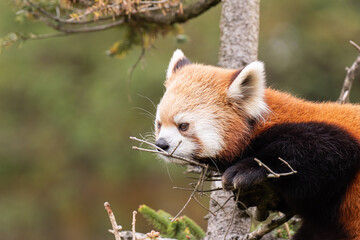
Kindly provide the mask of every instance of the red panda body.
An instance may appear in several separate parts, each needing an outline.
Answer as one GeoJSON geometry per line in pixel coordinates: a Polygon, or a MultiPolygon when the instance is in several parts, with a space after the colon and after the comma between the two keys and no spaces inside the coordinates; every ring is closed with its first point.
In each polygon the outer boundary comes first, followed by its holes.
{"type": "MultiPolygon", "coordinates": [[[[224,172],[223,184],[230,188],[241,189],[249,185],[265,185],[279,198],[279,204],[268,205],[268,210],[284,210],[303,216],[305,223],[294,239],[342,239],[353,240],[360,239],[360,106],[348,104],[341,105],[336,103],[313,103],[296,98],[288,94],[265,88],[265,76],[262,63],[256,62],[250,64],[241,70],[232,70],[190,63],[181,51],[177,50],[172,57],[167,72],[166,91],[158,106],[155,123],[157,146],[171,153],[176,147],[176,154],[185,157],[200,161],[210,159],[224,172]],[[280,181],[267,179],[263,168],[254,165],[253,156],[259,156],[276,170],[281,171],[281,167],[275,159],[285,155],[289,164],[299,167],[298,176],[291,176],[280,181]],[[333,212],[328,214],[321,204],[307,207],[306,202],[312,198],[315,203],[321,202],[321,193],[332,201],[322,204],[333,212]],[[332,220],[319,225],[319,229],[311,229],[309,222],[315,220],[320,221],[328,218],[332,220]],[[312,209],[316,212],[313,219],[306,213],[312,209]],[[291,189],[286,186],[287,178],[292,182],[291,189]],[[326,191],[329,187],[335,185],[334,191],[326,191]]],[[[170,157],[163,157],[167,161],[182,163],[170,157]]]]}
{"type": "MultiPolygon", "coordinates": [[[[285,123],[299,123],[314,122],[332,124],[337,126],[344,130],[352,136],[360,143],[360,105],[329,103],[315,103],[302,100],[294,97],[289,94],[267,89],[265,95],[265,100],[271,110],[271,114],[265,124],[259,122],[254,131],[254,137],[264,132],[272,126],[285,123]]],[[[358,169],[357,174],[349,185],[339,210],[340,221],[347,232],[351,233],[349,239],[360,239],[360,169],[358,169]]]]}
{"type": "Polygon", "coordinates": [[[268,120],[265,122],[265,126],[261,125],[256,129],[256,134],[275,124],[293,122],[321,122],[338,125],[345,129],[360,141],[360,105],[348,104],[340,104],[331,102],[317,103],[307,101],[291,96],[290,94],[277,91],[270,89],[266,89],[265,94],[265,101],[271,110],[268,120]]]}

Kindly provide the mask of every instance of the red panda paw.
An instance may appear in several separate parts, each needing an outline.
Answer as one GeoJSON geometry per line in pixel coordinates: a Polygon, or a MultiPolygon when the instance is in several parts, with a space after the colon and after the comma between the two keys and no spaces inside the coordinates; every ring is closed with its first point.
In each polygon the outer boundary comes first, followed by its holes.
{"type": "Polygon", "coordinates": [[[258,167],[252,159],[245,159],[238,162],[226,169],[222,176],[222,182],[224,189],[229,190],[233,190],[238,189],[244,191],[249,189],[256,184],[260,183],[266,179],[266,175],[261,168],[258,167]]]}

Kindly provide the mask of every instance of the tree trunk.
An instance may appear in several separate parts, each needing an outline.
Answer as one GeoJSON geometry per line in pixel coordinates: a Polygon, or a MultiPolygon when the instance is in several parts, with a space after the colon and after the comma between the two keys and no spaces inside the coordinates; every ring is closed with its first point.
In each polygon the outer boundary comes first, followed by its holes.
{"type": "Polygon", "coordinates": [[[223,3],[220,24],[221,35],[220,38],[219,63],[220,66],[226,68],[240,68],[256,60],[258,55],[259,16],[259,12],[260,0],[225,0],[223,3]]]}
{"type": "MultiPolygon", "coordinates": [[[[220,24],[221,34],[220,38],[219,65],[225,68],[241,68],[253,61],[257,60],[258,48],[259,20],[259,10],[260,0],[225,0],[223,3],[220,24]]],[[[217,216],[210,216],[205,240],[215,240],[224,239],[226,232],[229,229],[226,239],[243,239],[250,229],[250,218],[244,212],[240,211],[236,208],[234,218],[231,227],[229,227],[232,217],[235,203],[232,198],[222,210],[218,211],[217,216]]],[[[219,207],[216,201],[222,205],[233,193],[221,191],[211,193],[211,197],[217,201],[210,200],[210,209],[213,213],[219,207]]],[[[216,182],[213,187],[217,184],[221,187],[221,183],[216,182]]]]}

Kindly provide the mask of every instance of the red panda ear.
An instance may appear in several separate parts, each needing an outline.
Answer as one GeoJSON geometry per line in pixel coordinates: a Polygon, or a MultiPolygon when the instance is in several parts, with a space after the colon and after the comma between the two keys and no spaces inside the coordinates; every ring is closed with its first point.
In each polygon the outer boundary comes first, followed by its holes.
{"type": "Polygon", "coordinates": [[[231,84],[228,89],[227,94],[231,102],[236,104],[241,109],[245,111],[251,117],[257,119],[263,117],[263,115],[267,110],[267,106],[264,100],[265,80],[264,63],[257,61],[251,63],[244,68],[235,79],[231,84]]]}
{"type": "Polygon", "coordinates": [[[179,49],[175,50],[171,59],[167,70],[166,79],[169,79],[172,75],[174,73],[181,68],[186,65],[191,64],[191,63],[186,57],[183,52],[179,49]]]}

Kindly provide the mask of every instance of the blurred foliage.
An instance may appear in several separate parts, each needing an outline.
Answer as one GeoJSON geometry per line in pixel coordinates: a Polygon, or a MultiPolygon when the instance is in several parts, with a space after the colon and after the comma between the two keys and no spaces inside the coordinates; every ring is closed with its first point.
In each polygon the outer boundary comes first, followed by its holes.
{"type": "MultiPolygon", "coordinates": [[[[266,63],[268,78],[271,86],[285,90],[312,100],[336,100],[342,85],[342,81],[345,77],[345,66],[351,66],[358,53],[349,43],[350,39],[360,44],[360,17],[357,13],[360,8],[360,1],[350,0],[341,2],[321,0],[311,1],[291,1],[281,0],[276,2],[272,1],[263,1],[261,5],[261,22],[259,58],[266,63]]],[[[349,100],[356,102],[360,101],[360,84],[355,84],[349,100]]]]}
{"type": "Polygon", "coordinates": [[[181,216],[172,221],[173,216],[165,211],[161,210],[156,211],[149,207],[143,204],[138,209],[138,210],[148,222],[152,224],[161,234],[164,237],[182,240],[191,239],[201,239],[205,236],[205,232],[201,228],[200,226],[196,224],[193,220],[186,216],[181,216]]]}
{"type": "Polygon", "coordinates": [[[141,46],[145,50],[149,50],[153,45],[159,34],[161,34],[161,36],[165,36],[169,33],[175,34],[177,42],[181,43],[185,43],[187,39],[184,34],[183,29],[181,25],[176,24],[169,26],[163,26],[161,27],[155,24],[146,24],[140,27],[138,26],[135,27],[134,24],[131,24],[125,28],[125,32],[123,40],[119,40],[114,43],[109,50],[106,51],[107,55],[116,57],[120,59],[126,57],[130,50],[137,46],[141,46]]]}
{"type": "MultiPolygon", "coordinates": [[[[138,58],[140,49],[134,49],[121,61],[109,58],[105,53],[106,48],[129,33],[123,28],[116,28],[109,31],[27,42],[18,48],[6,49],[0,57],[0,221],[0,238],[10,240],[75,239],[79,240],[114,239],[106,230],[111,226],[102,205],[106,201],[111,202],[119,223],[126,229],[131,229],[131,212],[144,202],[156,209],[164,209],[173,214],[179,211],[188,198],[186,193],[174,190],[171,186],[185,184],[179,167],[167,165],[152,155],[131,151],[130,135],[151,134],[153,123],[147,112],[156,113],[150,98],[156,105],[164,91],[163,84],[166,68],[173,50],[180,47],[192,61],[216,65],[218,49],[220,5],[183,26],[190,40],[181,46],[172,34],[164,39],[160,37],[155,41],[153,50],[147,52],[144,60],[133,74],[132,82],[128,82],[128,70],[138,58]],[[168,178],[167,167],[174,182],[168,178]],[[132,96],[132,102],[128,102],[128,95],[132,96]]],[[[301,97],[317,100],[337,100],[345,74],[344,68],[351,65],[358,53],[348,44],[348,39],[360,43],[360,4],[359,0],[336,1],[314,0],[279,1],[262,1],[261,6],[260,46],[259,59],[265,62],[269,85],[277,89],[289,91],[301,97]]],[[[10,32],[31,32],[35,34],[48,31],[47,27],[40,23],[18,22],[11,1],[0,1],[0,36],[5,36],[10,32]]],[[[192,202],[184,212],[204,228],[206,211],[192,202]]],[[[360,101],[360,83],[355,82],[350,98],[354,103],[360,101]]],[[[147,232],[147,223],[138,218],[137,231],[147,232]]]]}
{"type": "Polygon", "coordinates": [[[123,34],[121,39],[115,42],[107,52],[108,56],[115,56],[119,58],[124,58],[134,46],[139,46],[145,50],[150,48],[159,35],[165,36],[169,34],[179,35],[179,41],[183,42],[187,39],[183,33],[182,27],[178,24],[168,25],[135,21],[131,21],[131,14],[152,14],[153,11],[162,12],[164,16],[171,11],[182,11],[182,3],[178,0],[125,0],[33,0],[12,0],[13,5],[17,10],[15,20],[22,24],[27,21],[36,22],[41,22],[58,31],[57,33],[37,34],[30,32],[12,32],[1,38],[0,39],[0,54],[4,47],[8,47],[16,43],[22,44],[26,40],[42,39],[62,36],[82,32],[92,32],[95,27],[111,28],[104,26],[114,24],[118,21],[127,34],[123,34]]]}

